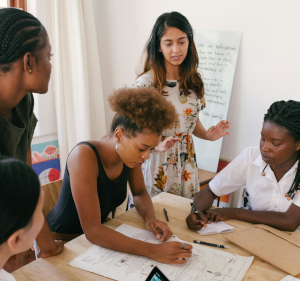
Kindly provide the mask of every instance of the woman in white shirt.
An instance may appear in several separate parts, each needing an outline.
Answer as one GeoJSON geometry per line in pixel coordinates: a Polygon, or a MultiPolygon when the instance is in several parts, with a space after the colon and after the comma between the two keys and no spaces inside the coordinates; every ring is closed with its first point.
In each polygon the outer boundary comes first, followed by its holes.
{"type": "Polygon", "coordinates": [[[217,222],[226,220],[233,219],[254,223],[265,224],[282,230],[293,231],[299,227],[300,223],[300,167],[299,163],[300,153],[300,102],[289,100],[291,101],[279,101],[272,104],[264,118],[264,123],[261,133],[260,148],[247,148],[225,168],[202,190],[197,194],[194,200],[194,205],[199,212],[202,220],[198,220],[195,214],[191,213],[186,220],[188,227],[195,230],[199,229],[213,221],[217,222]],[[253,210],[248,210],[237,208],[224,208],[209,210],[215,198],[235,191],[245,186],[249,195],[250,201],[253,210]]]}
{"type": "Polygon", "coordinates": [[[3,268],[10,256],[29,250],[43,225],[44,221],[43,209],[44,201],[44,195],[40,188],[38,177],[32,169],[25,163],[16,159],[0,156],[0,212],[1,216],[0,223],[0,281],[7,281],[16,280],[13,276],[4,270],[3,268]]]}

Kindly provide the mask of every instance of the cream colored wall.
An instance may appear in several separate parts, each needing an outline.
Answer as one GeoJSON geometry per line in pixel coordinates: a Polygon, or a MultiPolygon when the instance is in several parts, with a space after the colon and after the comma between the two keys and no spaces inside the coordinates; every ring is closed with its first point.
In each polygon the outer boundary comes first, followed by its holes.
{"type": "MultiPolygon", "coordinates": [[[[170,0],[153,0],[149,1],[141,0],[93,0],[96,22],[103,86],[105,98],[110,94],[112,90],[126,84],[130,86],[136,76],[135,70],[141,57],[142,52],[155,21],[159,15],[165,12],[178,11],[187,17],[194,29],[242,30],[242,37],[234,84],[229,108],[228,119],[231,123],[231,137],[224,139],[220,157],[231,160],[239,154],[245,147],[258,145],[263,115],[272,102],[283,99],[300,99],[300,78],[300,38],[299,33],[300,19],[299,15],[300,1],[296,0],[283,1],[279,0],[254,0],[250,1],[242,0],[188,0],[184,1],[170,0]]],[[[106,122],[108,129],[113,116],[106,100],[106,122]]]]}

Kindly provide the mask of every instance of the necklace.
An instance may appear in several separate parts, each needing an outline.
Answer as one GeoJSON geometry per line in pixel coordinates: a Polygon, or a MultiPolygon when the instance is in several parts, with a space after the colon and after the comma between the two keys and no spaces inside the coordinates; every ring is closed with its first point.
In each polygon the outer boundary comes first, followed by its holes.
{"type": "Polygon", "coordinates": [[[266,168],[268,165],[269,164],[267,164],[261,173],[262,176],[265,176],[265,172],[264,172],[266,168]]]}
{"type": "MultiPolygon", "coordinates": [[[[297,193],[297,190],[290,190],[289,192],[285,194],[285,196],[287,199],[289,201],[294,198],[294,197],[297,193]]],[[[266,168],[268,165],[269,164],[267,164],[261,173],[262,176],[265,176],[265,172],[264,172],[266,168]]],[[[300,189],[300,185],[299,183],[299,187],[300,189]]]]}
{"type": "MultiPolygon", "coordinates": [[[[289,191],[289,192],[285,194],[286,199],[289,201],[295,197],[295,196],[298,192],[297,189],[296,191],[294,187],[293,189],[289,191]]],[[[266,175],[265,170],[269,164],[267,164],[261,173],[262,176],[264,177],[266,175]]],[[[300,183],[299,185],[299,190],[300,188],[300,183]]]]}

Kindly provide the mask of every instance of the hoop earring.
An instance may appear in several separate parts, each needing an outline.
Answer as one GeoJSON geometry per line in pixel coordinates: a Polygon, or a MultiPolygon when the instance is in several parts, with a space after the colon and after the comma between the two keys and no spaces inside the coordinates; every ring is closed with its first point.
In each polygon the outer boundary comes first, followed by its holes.
{"type": "Polygon", "coordinates": [[[116,143],[115,149],[118,153],[118,144],[120,143],[116,143]]]}

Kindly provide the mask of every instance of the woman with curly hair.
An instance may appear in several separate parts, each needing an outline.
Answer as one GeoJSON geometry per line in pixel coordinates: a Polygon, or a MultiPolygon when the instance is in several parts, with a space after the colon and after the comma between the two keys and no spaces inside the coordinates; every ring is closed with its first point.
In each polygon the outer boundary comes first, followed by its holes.
{"type": "Polygon", "coordinates": [[[161,241],[166,241],[173,234],[167,224],[155,218],[152,202],[146,190],[141,167],[145,160],[149,158],[150,150],[157,146],[161,138],[162,131],[173,127],[174,123],[178,117],[174,106],[160,95],[153,89],[142,89],[125,88],[115,91],[109,98],[110,106],[116,113],[111,126],[110,133],[98,140],[81,142],[71,151],[67,161],[61,192],[57,203],[47,217],[48,222],[51,230],[56,237],[63,240],[69,240],[84,233],[89,241],[100,246],[119,251],[133,254],[147,256],[159,262],[181,264],[186,262],[185,258],[191,257],[191,245],[186,245],[183,250],[181,242],[171,242],[160,244],[151,244],[130,238],[103,225],[109,213],[122,204],[126,197],[128,180],[134,199],[134,203],[138,212],[145,221],[146,227],[161,241]]]}
{"type": "Polygon", "coordinates": [[[204,86],[200,75],[197,70],[198,64],[198,57],[197,52],[193,38],[193,31],[191,26],[187,19],[181,14],[177,12],[173,12],[163,14],[158,18],[154,26],[146,47],[146,60],[143,71],[133,84],[133,87],[156,88],[163,97],[174,105],[179,115],[179,119],[172,128],[163,131],[161,144],[153,150],[148,161],[143,166],[143,172],[147,189],[150,195],[154,195],[163,191],[190,198],[194,197],[199,188],[198,175],[192,134],[199,138],[214,141],[230,133],[224,131],[229,128],[229,122],[222,121],[208,130],[204,128],[199,119],[199,112],[205,106],[204,97],[204,86]]]}
{"type": "Polygon", "coordinates": [[[259,147],[248,147],[226,167],[204,188],[198,193],[194,199],[194,203],[203,221],[198,220],[196,215],[192,213],[188,216],[186,220],[188,227],[195,230],[199,230],[208,223],[221,221],[232,219],[244,221],[256,224],[265,224],[281,230],[294,231],[300,226],[300,167],[299,163],[300,157],[300,102],[291,100],[274,102],[270,107],[264,117],[264,122],[262,127],[259,147]],[[228,194],[244,187],[245,186],[250,199],[252,210],[247,210],[239,208],[221,208],[209,210],[213,202],[216,197],[228,194]]]}

